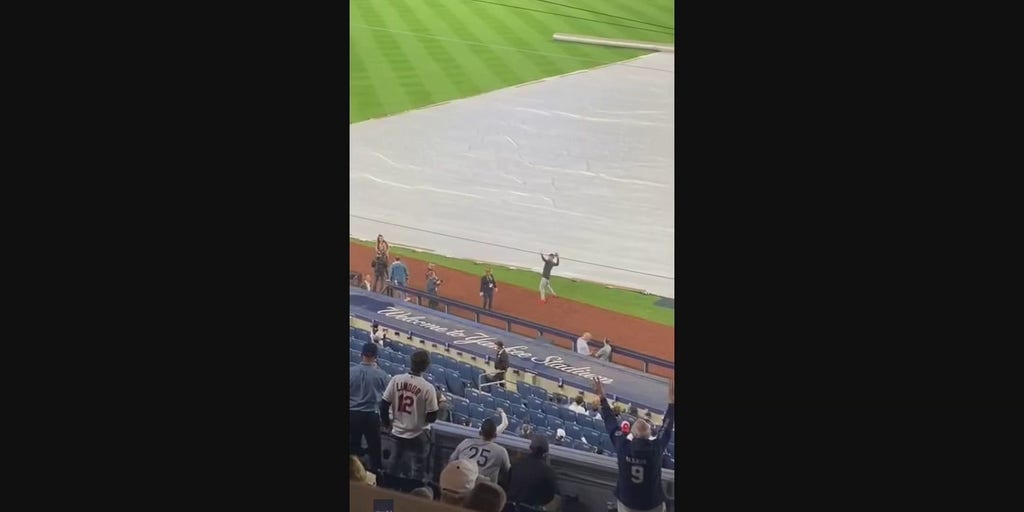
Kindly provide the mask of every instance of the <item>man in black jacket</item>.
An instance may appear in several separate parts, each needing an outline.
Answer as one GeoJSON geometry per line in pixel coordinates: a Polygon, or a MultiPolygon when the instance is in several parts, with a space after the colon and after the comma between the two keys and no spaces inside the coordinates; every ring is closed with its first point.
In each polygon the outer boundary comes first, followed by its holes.
{"type": "Polygon", "coordinates": [[[480,294],[483,298],[483,309],[493,309],[493,296],[497,289],[495,278],[492,274],[492,270],[489,268],[485,270],[485,275],[481,277],[480,294]]]}
{"type": "Polygon", "coordinates": [[[548,463],[547,458],[549,447],[547,440],[542,436],[533,436],[530,446],[530,453],[520,461],[513,463],[510,467],[506,489],[509,504],[521,503],[538,507],[544,506],[553,501],[558,492],[557,478],[555,473],[548,463]]]}
{"type": "Polygon", "coordinates": [[[496,350],[497,350],[494,367],[497,371],[490,380],[492,382],[503,382],[499,386],[503,388],[506,387],[504,383],[506,372],[509,367],[509,360],[508,351],[505,349],[502,341],[495,341],[496,350]]]}
{"type": "Polygon", "coordinates": [[[595,393],[600,397],[602,419],[614,446],[619,470],[614,494],[617,499],[619,512],[662,512],[666,511],[664,490],[661,480],[661,472],[663,464],[663,456],[671,439],[674,419],[674,378],[669,381],[668,403],[660,436],[652,440],[652,426],[647,419],[637,419],[630,428],[633,439],[629,441],[622,430],[628,424],[620,426],[604,394],[602,383],[598,378],[594,378],[595,393]]]}
{"type": "Polygon", "coordinates": [[[387,284],[389,271],[386,254],[378,252],[372,263],[374,270],[374,279],[372,287],[372,291],[380,293],[387,284]]]}

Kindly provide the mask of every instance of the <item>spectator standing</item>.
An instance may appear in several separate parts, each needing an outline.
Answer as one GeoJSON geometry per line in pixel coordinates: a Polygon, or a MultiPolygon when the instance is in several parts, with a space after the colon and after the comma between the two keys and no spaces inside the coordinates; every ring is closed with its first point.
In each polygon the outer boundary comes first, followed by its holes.
{"type": "Polygon", "coordinates": [[[372,289],[375,292],[382,292],[388,279],[388,269],[387,258],[383,252],[378,252],[372,263],[374,271],[374,279],[372,289]]]}
{"type": "Polygon", "coordinates": [[[587,411],[584,405],[584,401],[583,396],[577,395],[572,403],[569,404],[568,409],[574,412],[578,413],[582,413],[586,414],[587,411]]]}
{"type": "Polygon", "coordinates": [[[550,253],[546,259],[542,252],[541,257],[544,265],[540,282],[540,303],[546,303],[546,293],[550,293],[553,297],[557,295],[550,284],[551,271],[553,267],[559,265],[559,260],[558,253],[550,253]]]}
{"type": "MultiPolygon", "coordinates": [[[[409,275],[408,269],[405,264],[401,261],[400,257],[396,257],[390,268],[390,276],[393,283],[402,287],[407,287],[409,275]]],[[[399,291],[400,296],[403,300],[408,301],[410,300],[404,292],[399,291]]]]}
{"type": "Polygon", "coordinates": [[[499,340],[495,342],[496,349],[495,364],[494,366],[496,371],[490,382],[501,382],[498,386],[505,388],[504,380],[509,366],[509,359],[508,352],[504,347],[503,342],[499,340]]]}
{"type": "Polygon", "coordinates": [[[553,501],[558,492],[557,478],[553,470],[547,462],[549,447],[548,441],[540,435],[534,435],[531,442],[529,455],[510,466],[508,484],[506,488],[508,499],[511,503],[521,503],[537,507],[541,507],[553,501]]]}
{"type": "Polygon", "coordinates": [[[362,440],[366,439],[370,470],[379,471],[382,465],[381,456],[381,443],[380,420],[378,413],[379,404],[388,383],[388,375],[377,366],[378,345],[370,341],[362,346],[361,363],[350,370],[350,451],[357,454],[361,453],[362,440]]]}
{"type": "Polygon", "coordinates": [[[605,338],[603,342],[604,343],[603,347],[595,352],[593,356],[604,361],[610,361],[610,356],[612,351],[612,347],[609,339],[605,338]]]}
{"type": "Polygon", "coordinates": [[[389,244],[385,240],[381,233],[379,234],[376,241],[376,252],[384,254],[385,258],[390,258],[390,248],[389,244]]]}
{"type": "Polygon", "coordinates": [[[460,459],[476,463],[479,467],[479,475],[495,483],[499,483],[501,474],[509,472],[510,466],[510,459],[506,449],[493,441],[498,435],[497,426],[492,418],[488,418],[483,421],[479,431],[479,438],[463,440],[456,448],[448,460],[453,461],[460,459]]]}
{"type": "Polygon", "coordinates": [[[493,297],[497,290],[496,282],[491,269],[487,268],[484,275],[481,279],[480,290],[480,294],[483,298],[482,308],[492,310],[493,308],[493,297]]]}
{"type": "Polygon", "coordinates": [[[600,397],[602,417],[608,434],[611,438],[619,466],[615,495],[619,512],[664,512],[666,508],[664,490],[661,483],[661,473],[663,462],[663,457],[670,439],[674,420],[674,379],[669,380],[668,400],[661,437],[651,440],[653,426],[645,418],[637,419],[631,427],[626,423],[620,427],[604,394],[603,385],[599,379],[594,378],[595,393],[600,397]],[[626,433],[632,434],[632,440],[627,439],[626,433]]]}
{"type": "Polygon", "coordinates": [[[594,352],[592,348],[590,347],[589,342],[592,338],[592,336],[589,332],[585,332],[582,336],[577,339],[576,344],[575,350],[578,354],[591,356],[594,352]]]}
{"type": "Polygon", "coordinates": [[[425,475],[425,467],[430,446],[430,437],[426,426],[436,421],[439,409],[436,388],[421,376],[430,365],[429,353],[421,349],[414,352],[410,357],[410,373],[393,376],[388,383],[380,403],[380,409],[382,424],[390,429],[397,442],[391,473],[402,475],[404,467],[404,458],[411,456],[409,478],[422,479],[425,475]]]}
{"type": "MultiPolygon", "coordinates": [[[[427,276],[426,286],[428,294],[434,296],[438,296],[438,289],[444,282],[439,278],[434,270],[429,270],[427,276]]],[[[437,309],[438,305],[438,301],[432,298],[428,301],[428,306],[432,309],[437,309]]]]}

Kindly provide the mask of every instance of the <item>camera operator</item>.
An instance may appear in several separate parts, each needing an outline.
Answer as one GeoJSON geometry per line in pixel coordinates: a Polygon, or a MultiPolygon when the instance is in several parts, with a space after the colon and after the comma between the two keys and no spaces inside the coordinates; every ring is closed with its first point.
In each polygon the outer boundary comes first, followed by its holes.
{"type": "MultiPolygon", "coordinates": [[[[438,288],[443,284],[443,280],[438,277],[435,271],[432,269],[428,271],[426,285],[427,293],[433,296],[438,296],[438,288]]],[[[428,301],[428,306],[432,309],[437,309],[438,305],[437,301],[432,298],[428,301]]]]}

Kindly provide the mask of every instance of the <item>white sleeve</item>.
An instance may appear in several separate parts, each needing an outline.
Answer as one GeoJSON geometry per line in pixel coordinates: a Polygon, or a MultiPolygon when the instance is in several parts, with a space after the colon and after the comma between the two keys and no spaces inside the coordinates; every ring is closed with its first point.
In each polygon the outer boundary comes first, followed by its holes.
{"type": "Polygon", "coordinates": [[[382,395],[382,399],[393,405],[395,404],[395,377],[392,377],[389,381],[382,395]]]}
{"type": "Polygon", "coordinates": [[[509,422],[505,413],[502,409],[499,413],[501,417],[501,423],[497,427],[496,431],[497,435],[501,435],[508,426],[509,422]]]}
{"type": "Polygon", "coordinates": [[[425,413],[437,412],[439,408],[436,389],[434,386],[429,386],[426,391],[426,406],[425,413]]]}

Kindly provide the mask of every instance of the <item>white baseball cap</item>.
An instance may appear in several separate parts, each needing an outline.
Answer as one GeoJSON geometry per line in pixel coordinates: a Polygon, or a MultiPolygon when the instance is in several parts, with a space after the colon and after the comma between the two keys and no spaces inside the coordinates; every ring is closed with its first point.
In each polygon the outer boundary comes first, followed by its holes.
{"type": "Polygon", "coordinates": [[[470,461],[459,459],[449,463],[440,474],[439,482],[442,492],[448,492],[459,495],[472,490],[476,483],[479,476],[479,468],[476,461],[470,461]]]}

